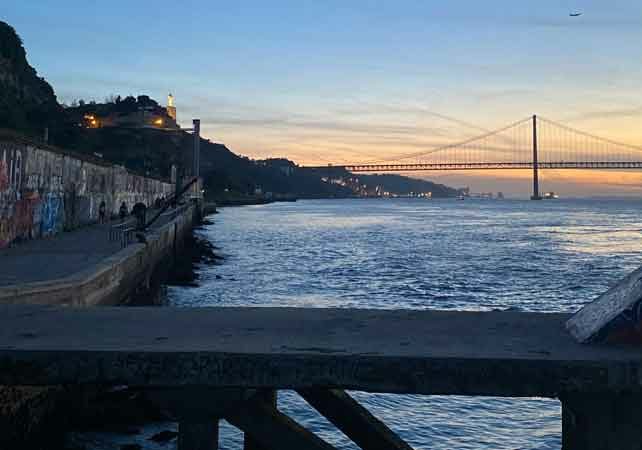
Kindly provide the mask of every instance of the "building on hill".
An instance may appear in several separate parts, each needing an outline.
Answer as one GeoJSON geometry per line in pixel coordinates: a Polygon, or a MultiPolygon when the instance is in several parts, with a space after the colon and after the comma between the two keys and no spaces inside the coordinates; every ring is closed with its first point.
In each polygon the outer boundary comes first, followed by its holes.
{"type": "Polygon", "coordinates": [[[174,97],[170,94],[168,98],[168,103],[166,107],[161,106],[155,101],[144,95],[133,97],[128,97],[123,100],[119,97],[115,103],[82,105],[76,109],[79,116],[78,124],[86,128],[104,128],[113,127],[136,128],[148,128],[179,129],[176,119],[176,108],[174,104],[174,97]]]}

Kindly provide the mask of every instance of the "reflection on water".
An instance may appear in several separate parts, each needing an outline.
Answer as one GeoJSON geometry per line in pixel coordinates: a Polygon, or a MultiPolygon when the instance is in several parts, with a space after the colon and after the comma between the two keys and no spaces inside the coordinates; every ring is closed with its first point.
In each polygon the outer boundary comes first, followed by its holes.
{"type": "MultiPolygon", "coordinates": [[[[201,233],[221,248],[225,258],[224,265],[201,267],[201,286],[194,288],[169,288],[170,301],[176,306],[240,306],[247,305],[317,307],[394,308],[481,310],[514,308],[530,311],[573,311],[602,292],[618,278],[639,266],[642,243],[642,201],[565,200],[541,202],[519,201],[451,201],[399,199],[377,200],[306,201],[247,208],[224,209],[201,233]]],[[[560,406],[557,400],[354,394],[416,449],[560,449],[560,406]]],[[[280,394],[279,407],[340,448],[355,448],[338,432],[292,392],[280,394]]],[[[240,448],[241,436],[227,425],[222,431],[223,448],[240,448]]]]}

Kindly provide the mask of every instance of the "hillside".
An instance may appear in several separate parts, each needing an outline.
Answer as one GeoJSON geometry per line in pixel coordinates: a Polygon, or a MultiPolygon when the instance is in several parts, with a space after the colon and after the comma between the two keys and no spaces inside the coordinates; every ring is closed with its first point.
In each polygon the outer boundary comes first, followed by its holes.
{"type": "Polygon", "coordinates": [[[61,107],[58,103],[53,89],[27,62],[26,53],[20,38],[12,27],[4,22],[0,21],[0,127],[18,130],[28,134],[42,135],[43,129],[47,126],[59,123],[63,117],[61,107]]]}

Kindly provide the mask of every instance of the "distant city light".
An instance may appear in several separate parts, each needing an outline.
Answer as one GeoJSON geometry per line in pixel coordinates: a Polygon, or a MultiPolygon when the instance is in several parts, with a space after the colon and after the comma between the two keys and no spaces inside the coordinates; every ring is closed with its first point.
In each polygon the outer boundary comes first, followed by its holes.
{"type": "Polygon", "coordinates": [[[154,124],[159,126],[163,125],[163,119],[161,118],[159,118],[153,121],[154,124]]]}

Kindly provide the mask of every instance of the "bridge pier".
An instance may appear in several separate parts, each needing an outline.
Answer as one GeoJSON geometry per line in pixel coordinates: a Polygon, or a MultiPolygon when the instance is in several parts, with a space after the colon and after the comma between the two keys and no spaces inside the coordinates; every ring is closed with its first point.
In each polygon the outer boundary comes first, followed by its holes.
{"type": "Polygon", "coordinates": [[[539,187],[538,168],[539,170],[538,161],[538,151],[537,128],[537,116],[533,115],[532,119],[533,129],[533,159],[532,163],[533,167],[533,193],[530,200],[541,200],[542,198],[540,194],[539,187]]]}

